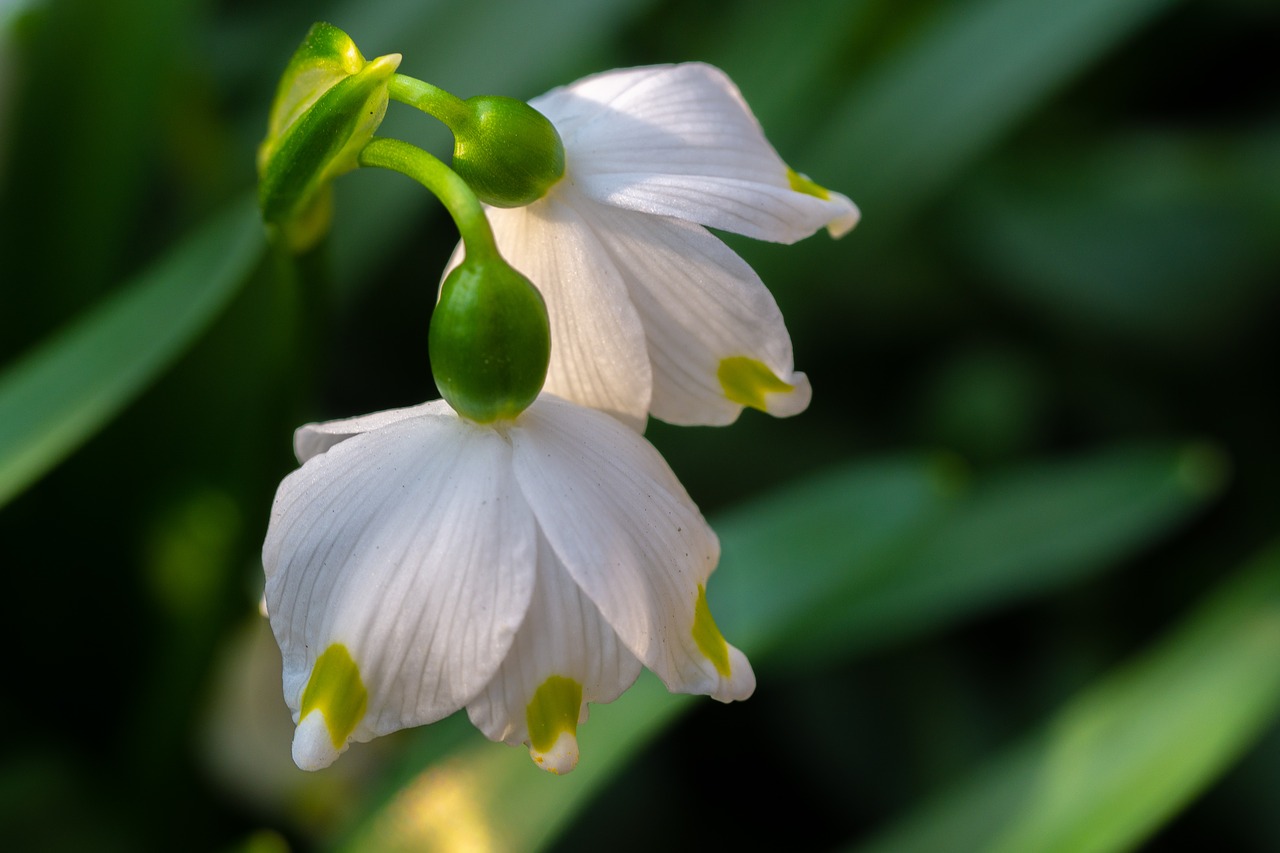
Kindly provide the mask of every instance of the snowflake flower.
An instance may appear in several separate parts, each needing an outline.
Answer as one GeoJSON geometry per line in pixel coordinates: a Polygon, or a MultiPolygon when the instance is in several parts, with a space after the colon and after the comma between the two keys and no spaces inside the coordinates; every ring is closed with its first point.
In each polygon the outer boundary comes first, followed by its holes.
{"type": "MultiPolygon", "coordinates": [[[[502,255],[540,288],[547,302],[554,342],[546,391],[613,414],[642,430],[648,413],[673,424],[723,425],[734,421],[746,405],[785,417],[807,408],[811,391],[806,376],[794,370],[791,342],[776,302],[749,265],[710,232],[708,227],[775,242],[793,243],[824,226],[837,238],[855,226],[859,213],[848,197],[828,191],[790,169],[772,148],[738,90],[723,72],[702,63],[618,70],[589,77],[530,101],[558,130],[564,145],[565,175],[543,198],[524,207],[487,209],[502,255]]],[[[461,259],[460,245],[449,267],[461,259]]]]}
{"type": "Polygon", "coordinates": [[[459,417],[443,401],[303,427],[295,435],[295,450],[303,465],[281,482],[263,551],[269,617],[284,658],[284,692],[297,724],[292,753],[300,768],[328,766],[350,743],[438,720],[465,706],[472,722],[491,739],[528,744],[536,762],[555,773],[568,772],[577,762],[576,726],[586,718],[588,702],[612,702],[647,665],[672,691],[709,694],[722,701],[744,699],[754,691],[755,677],[745,657],[719,634],[706,604],[705,585],[720,556],[718,540],[658,453],[638,434],[606,415],[544,394],[516,419],[483,426],[459,417]]]}

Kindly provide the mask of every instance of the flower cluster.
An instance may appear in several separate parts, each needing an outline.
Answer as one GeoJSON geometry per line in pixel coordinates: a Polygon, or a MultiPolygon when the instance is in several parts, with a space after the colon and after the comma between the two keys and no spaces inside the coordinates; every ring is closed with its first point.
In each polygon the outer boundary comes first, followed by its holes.
{"type": "Polygon", "coordinates": [[[706,584],[720,557],[718,541],[685,490],[642,433],[649,415],[677,424],[729,424],[748,406],[780,416],[802,412],[811,397],[777,305],[753,270],[707,228],[789,243],[824,227],[838,237],[858,221],[854,204],[790,169],[773,150],[733,83],[719,70],[700,63],[620,70],[588,77],[525,104],[497,96],[462,100],[397,72],[398,55],[366,62],[345,33],[318,23],[298,50],[282,81],[259,162],[263,219],[298,251],[313,245],[328,227],[329,182],[354,166],[392,168],[422,183],[448,207],[463,237],[445,272],[428,336],[433,375],[444,399],[413,407],[301,427],[294,436],[299,467],[279,486],[263,551],[268,613],[284,659],[284,693],[297,725],[292,755],[304,770],[325,767],[352,743],[440,719],[462,708],[489,739],[527,745],[536,763],[555,773],[568,772],[578,760],[576,733],[590,702],[612,702],[647,666],[672,691],[706,694],[725,702],[749,697],[756,681],[746,657],[723,638],[708,608],[706,584]],[[414,145],[373,136],[390,100],[415,106],[446,122],[456,138],[451,169],[414,145]]]}

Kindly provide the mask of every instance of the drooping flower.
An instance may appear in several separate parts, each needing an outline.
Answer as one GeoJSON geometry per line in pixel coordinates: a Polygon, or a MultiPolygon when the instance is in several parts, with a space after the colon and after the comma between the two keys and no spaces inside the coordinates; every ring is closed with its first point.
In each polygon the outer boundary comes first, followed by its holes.
{"type": "Polygon", "coordinates": [[[263,551],[268,612],[284,661],[284,692],[297,724],[292,752],[299,767],[315,769],[329,765],[350,743],[438,720],[465,706],[472,722],[491,739],[528,744],[536,762],[557,774],[572,769],[577,759],[576,726],[587,717],[587,702],[608,702],[622,694],[646,665],[673,691],[708,694],[722,701],[744,699],[754,691],[754,675],[744,655],[722,638],[708,610],[704,587],[719,558],[718,540],[658,453],[639,435],[609,416],[544,394],[515,419],[482,426],[456,415],[443,401],[299,428],[294,447],[302,466],[281,482],[263,551]]]}
{"type": "MultiPolygon", "coordinates": [[[[704,64],[691,63],[614,71],[591,76],[529,102],[551,121],[563,141],[565,174],[541,199],[520,208],[487,208],[499,248],[508,261],[542,289],[550,316],[554,346],[546,391],[610,413],[641,429],[648,414],[671,423],[718,425],[734,422],[745,405],[785,417],[807,408],[811,391],[805,374],[795,371],[791,342],[775,300],[749,265],[706,228],[789,244],[825,227],[838,238],[857,224],[858,210],[847,197],[824,189],[788,167],[772,147],[736,87],[722,71],[704,64]]],[[[462,258],[459,246],[450,267],[462,258]]]]}

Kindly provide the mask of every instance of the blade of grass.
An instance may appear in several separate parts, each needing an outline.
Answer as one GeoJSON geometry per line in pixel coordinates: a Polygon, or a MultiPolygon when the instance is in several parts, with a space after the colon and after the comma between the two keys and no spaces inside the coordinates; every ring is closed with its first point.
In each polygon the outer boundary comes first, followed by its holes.
{"type": "Polygon", "coordinates": [[[1132,849],[1227,768],[1280,711],[1280,551],[1275,548],[1233,578],[1159,645],[1088,689],[1063,708],[1040,733],[998,757],[863,848],[861,853],[905,853],[909,851],[1053,851],[1095,853],[1132,849]]]}
{"type": "Polygon", "coordinates": [[[239,202],[185,241],[146,273],[19,359],[0,375],[0,506],[26,488],[97,431],[151,383],[219,313],[262,256],[266,243],[256,207],[249,199],[239,202]]]}

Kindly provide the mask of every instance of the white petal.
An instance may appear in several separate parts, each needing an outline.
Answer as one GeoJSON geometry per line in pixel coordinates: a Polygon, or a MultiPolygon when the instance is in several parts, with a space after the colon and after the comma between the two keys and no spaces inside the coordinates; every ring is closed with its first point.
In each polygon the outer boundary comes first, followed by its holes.
{"type": "Polygon", "coordinates": [[[348,737],[361,741],[401,728],[434,721],[464,706],[489,682],[511,645],[532,596],[537,526],[513,479],[510,444],[494,430],[465,423],[451,413],[407,417],[339,443],[284,479],[277,493],[263,552],[270,619],[283,655],[285,696],[300,727],[294,749],[310,761],[336,758],[314,748],[316,724],[300,719],[304,694],[318,659],[335,649],[348,656],[367,695],[367,706],[348,737]]]}
{"type": "Polygon", "coordinates": [[[591,76],[529,102],[555,124],[565,145],[567,175],[580,191],[600,202],[641,212],[674,216],[711,227],[777,242],[792,243],[828,225],[835,236],[844,233],[857,221],[857,210],[848,198],[804,182],[793,183],[792,173],[770,144],[734,83],[720,70],[699,62],[622,70],[591,76]]]}
{"type": "Polygon", "coordinates": [[[295,431],[294,440],[295,455],[300,463],[357,434],[368,432],[404,419],[421,415],[445,415],[451,411],[443,400],[435,400],[419,405],[387,410],[356,417],[303,425],[295,431]]]}
{"type": "Polygon", "coordinates": [[[673,691],[709,694],[724,701],[746,697],[754,687],[754,677],[743,656],[724,644],[719,662],[707,654],[695,635],[701,590],[719,558],[719,542],[657,451],[640,436],[604,415],[546,395],[539,398],[509,430],[517,479],[547,539],[573,579],[599,609],[625,645],[673,691]]]}
{"type": "Polygon", "coordinates": [[[589,217],[600,207],[581,196],[547,198],[523,208],[487,210],[503,258],[537,285],[546,302],[551,326],[551,357],[545,390],[618,417],[639,431],[643,431],[649,408],[652,380],[642,327],[621,277],[595,235],[589,217]]]}
{"type": "Polygon", "coordinates": [[[700,226],[668,217],[642,217],[628,211],[604,208],[598,211],[592,224],[624,280],[644,326],[653,373],[652,415],[670,423],[684,425],[722,425],[734,422],[745,403],[780,416],[794,415],[807,407],[812,393],[806,376],[794,370],[791,340],[775,300],[750,266],[721,241],[700,226]],[[757,364],[762,377],[755,385],[735,379],[734,366],[748,362],[757,364]]]}
{"type": "Polygon", "coordinates": [[[537,576],[529,610],[510,651],[490,685],[467,707],[471,721],[492,740],[501,740],[513,745],[530,742],[529,719],[531,702],[536,692],[552,678],[569,678],[581,689],[581,703],[571,711],[570,727],[561,727],[552,746],[536,743],[530,745],[535,762],[557,774],[570,771],[578,758],[574,724],[587,720],[587,702],[610,703],[632,684],[640,672],[640,663],[619,641],[616,634],[570,577],[546,540],[539,536],[537,576]]]}

